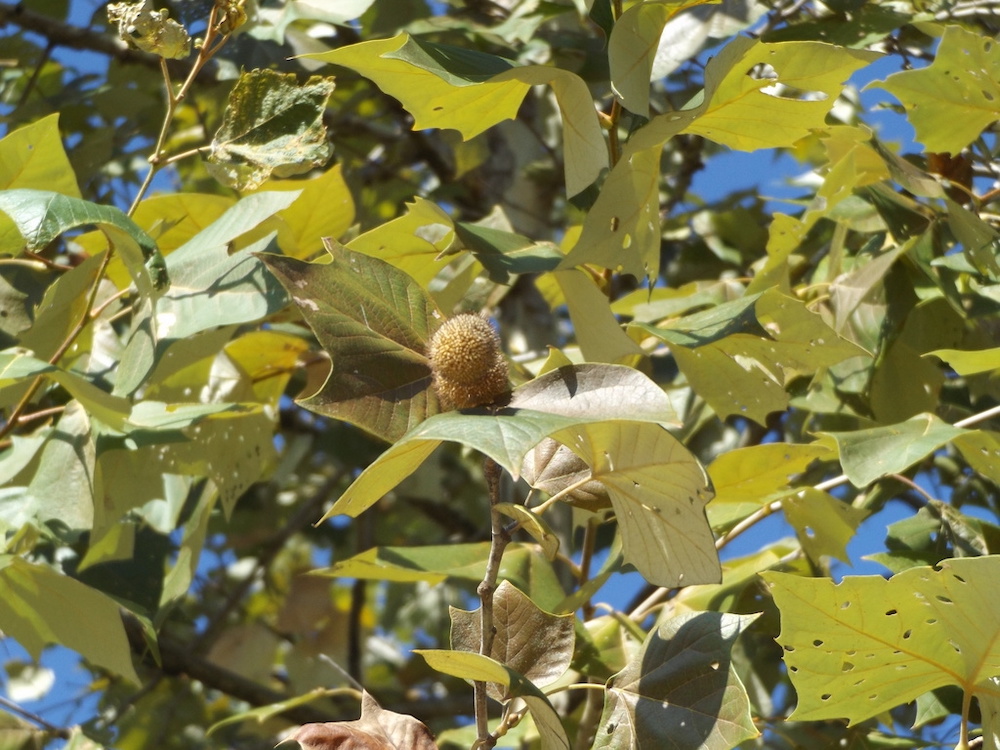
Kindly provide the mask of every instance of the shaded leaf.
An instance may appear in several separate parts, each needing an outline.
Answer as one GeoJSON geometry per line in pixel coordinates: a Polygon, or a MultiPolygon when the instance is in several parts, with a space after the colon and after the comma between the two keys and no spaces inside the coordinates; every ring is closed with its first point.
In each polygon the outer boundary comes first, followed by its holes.
{"type": "MultiPolygon", "coordinates": [[[[539,688],[545,687],[559,678],[568,669],[574,650],[574,618],[572,614],[556,615],[543,611],[508,581],[502,581],[493,594],[493,619],[495,631],[490,657],[521,674],[539,688]]],[[[481,641],[481,609],[466,611],[451,607],[451,647],[458,651],[479,653],[481,641]]],[[[491,696],[500,702],[513,697],[491,682],[488,687],[491,696]]]]}
{"type": "Polygon", "coordinates": [[[82,226],[95,225],[107,236],[109,242],[121,256],[140,292],[147,296],[167,285],[167,277],[163,258],[152,239],[121,210],[113,206],[100,205],[47,190],[17,189],[0,192],[0,210],[12,220],[23,238],[21,247],[0,247],[0,252],[19,253],[22,249],[37,250],[44,247],[65,232],[82,226]]]}
{"type": "Polygon", "coordinates": [[[922,414],[898,424],[848,432],[819,433],[833,438],[837,443],[844,472],[856,487],[862,488],[881,477],[902,471],[925,457],[943,445],[968,432],[945,423],[932,414],[922,414]]]}
{"type": "Polygon", "coordinates": [[[679,441],[658,425],[632,422],[606,422],[576,426],[553,434],[554,438],[567,445],[589,464],[593,478],[605,485],[623,538],[624,559],[636,567],[646,580],[658,586],[672,587],[683,584],[714,583],[720,580],[721,572],[713,536],[705,515],[705,506],[713,495],[705,471],[695,457],[679,441]]]}
{"type": "Polygon", "coordinates": [[[131,653],[117,603],[103,594],[47,567],[32,564],[20,558],[8,555],[0,555],[0,591],[5,605],[0,610],[0,629],[17,640],[37,661],[45,645],[58,644],[76,651],[93,663],[123,677],[136,685],[141,684],[131,661],[131,653]]]}
{"type": "Polygon", "coordinates": [[[639,653],[609,683],[594,750],[651,750],[655,748],[704,748],[708,750],[726,750],[758,735],[750,714],[750,704],[745,690],[731,663],[731,651],[738,637],[758,616],[709,612],[683,614],[666,621],[648,636],[639,653]]]}
{"type": "Polygon", "coordinates": [[[781,613],[782,626],[778,639],[799,701],[792,718],[808,721],[846,716],[853,724],[912,700],[923,693],[945,685],[957,685],[970,694],[993,695],[995,690],[986,680],[1000,674],[1000,604],[992,592],[1000,567],[1000,558],[993,556],[946,560],[934,567],[913,567],[887,580],[877,576],[845,577],[840,583],[779,573],[763,573],[781,613]]]}
{"type": "Polygon", "coordinates": [[[322,166],[330,159],[331,151],[322,117],[328,100],[334,89],[333,79],[314,76],[303,84],[298,84],[294,74],[281,74],[265,68],[242,74],[230,94],[222,125],[213,138],[208,166],[210,172],[227,185],[242,190],[257,188],[272,175],[281,178],[303,173],[322,166]]]}
{"type": "Polygon", "coordinates": [[[428,728],[414,717],[389,711],[381,707],[366,690],[362,695],[361,719],[353,721],[306,724],[290,735],[288,739],[296,741],[305,750],[437,750],[437,746],[428,728]]]}
{"type": "Polygon", "coordinates": [[[622,329],[607,303],[607,298],[597,287],[588,275],[579,270],[571,269],[554,273],[556,280],[563,292],[579,345],[585,358],[591,362],[617,363],[642,355],[642,350],[622,329]]]}
{"type": "Polygon", "coordinates": [[[499,684],[507,688],[510,695],[520,697],[528,707],[540,735],[542,750],[569,750],[569,740],[557,714],[543,693],[529,681],[514,670],[478,653],[455,651],[417,649],[413,652],[423,657],[432,668],[443,673],[465,679],[499,684]]]}
{"type": "Polygon", "coordinates": [[[649,117],[650,80],[663,29],[669,20],[685,9],[717,0],[653,0],[634,5],[623,13],[615,23],[608,41],[608,55],[612,88],[626,109],[645,118],[649,117]]]}
{"type": "Polygon", "coordinates": [[[955,25],[945,27],[933,64],[927,67],[893,74],[885,80],[869,83],[869,88],[882,88],[897,97],[903,104],[916,133],[916,139],[926,147],[927,151],[957,154],[979,136],[982,130],[1000,117],[1000,49],[993,39],[955,25]]]}
{"type": "Polygon", "coordinates": [[[431,385],[431,371],[426,355],[427,342],[437,325],[435,308],[426,293],[411,277],[384,261],[341,247],[333,251],[333,259],[329,264],[309,263],[277,256],[261,256],[263,260],[288,291],[333,362],[332,372],[319,392],[299,402],[311,410],[353,423],[390,443],[399,439],[410,429],[438,411],[438,401],[431,385]]]}

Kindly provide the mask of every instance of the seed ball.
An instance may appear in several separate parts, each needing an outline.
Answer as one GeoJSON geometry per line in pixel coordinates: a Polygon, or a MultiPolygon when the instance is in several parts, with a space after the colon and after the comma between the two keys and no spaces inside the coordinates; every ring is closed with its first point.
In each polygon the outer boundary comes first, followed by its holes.
{"type": "Polygon", "coordinates": [[[508,368],[500,346],[499,338],[487,319],[480,315],[468,313],[458,315],[446,321],[431,338],[428,349],[434,387],[445,409],[461,409],[490,403],[508,390],[508,368]]]}

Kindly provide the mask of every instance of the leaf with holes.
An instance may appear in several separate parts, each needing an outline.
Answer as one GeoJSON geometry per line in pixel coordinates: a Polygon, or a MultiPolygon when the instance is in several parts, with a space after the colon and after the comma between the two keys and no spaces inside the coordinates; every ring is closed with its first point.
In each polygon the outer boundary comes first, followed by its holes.
{"type": "Polygon", "coordinates": [[[623,539],[624,559],[635,566],[651,584],[668,587],[704,583],[718,583],[722,574],[712,534],[705,513],[705,506],[713,495],[705,471],[693,454],[663,428],[654,424],[630,422],[600,422],[565,429],[551,436],[569,447],[590,466],[592,478],[602,483],[608,492],[623,539]]]}
{"type": "Polygon", "coordinates": [[[782,508],[786,519],[795,529],[800,542],[810,559],[817,562],[824,556],[831,556],[850,564],[850,560],[845,547],[853,537],[859,525],[869,514],[868,510],[854,507],[850,504],[837,499],[826,493],[810,487],[782,499],[782,508]]]}
{"type": "MultiPolygon", "coordinates": [[[[538,687],[543,688],[558,679],[568,669],[574,650],[574,618],[572,614],[554,615],[541,610],[531,600],[508,581],[502,581],[493,594],[493,613],[495,633],[490,656],[500,663],[518,672],[538,687]]],[[[479,653],[481,641],[481,609],[467,611],[451,607],[451,645],[454,650],[479,653]]],[[[512,697],[492,682],[487,686],[491,696],[500,702],[512,697]]]]}
{"type": "Polygon", "coordinates": [[[872,83],[868,88],[881,88],[896,96],[903,104],[918,139],[929,151],[957,154],[979,136],[983,129],[1000,118],[1000,51],[995,39],[952,25],[945,28],[933,63],[929,67],[893,74],[885,80],[872,83]]]}
{"type": "Polygon", "coordinates": [[[348,421],[389,442],[397,441],[410,429],[439,410],[437,398],[431,387],[431,370],[425,352],[428,339],[437,326],[436,309],[424,290],[408,275],[382,260],[337,246],[330,264],[307,263],[291,258],[267,255],[260,257],[288,291],[333,362],[332,370],[320,392],[300,401],[303,406],[324,415],[348,421]]]}
{"type": "Polygon", "coordinates": [[[666,621],[648,636],[639,653],[609,683],[594,750],[634,750],[640,748],[702,748],[706,750],[726,750],[758,735],[750,714],[750,704],[745,690],[731,662],[731,652],[738,637],[758,616],[710,612],[684,613],[666,621]]]}
{"type": "MultiPolygon", "coordinates": [[[[995,594],[995,582],[1000,574],[1000,556],[948,559],[933,567],[914,567],[887,579],[875,576],[845,577],[841,583],[772,572],[763,574],[781,614],[781,633],[777,637],[799,701],[791,718],[806,721],[845,717],[853,724],[913,700],[922,693],[947,685],[956,685],[969,694],[996,699],[996,686],[990,679],[1000,675],[1000,599],[995,594]]],[[[996,726],[984,726],[984,731],[996,731],[996,726]]]]}

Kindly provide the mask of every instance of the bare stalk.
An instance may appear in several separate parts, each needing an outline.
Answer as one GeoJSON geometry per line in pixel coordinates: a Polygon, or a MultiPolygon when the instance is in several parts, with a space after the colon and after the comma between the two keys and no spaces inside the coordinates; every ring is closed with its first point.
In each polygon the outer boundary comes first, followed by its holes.
{"type": "MultiPolygon", "coordinates": [[[[487,457],[484,461],[484,473],[486,480],[490,507],[491,529],[491,547],[483,580],[476,589],[481,601],[481,631],[480,654],[487,657],[491,655],[495,632],[493,609],[493,596],[495,591],[504,550],[510,541],[510,534],[505,528],[504,517],[496,508],[500,501],[500,490],[501,468],[493,459],[487,457]]],[[[473,750],[489,750],[497,744],[498,736],[490,733],[488,723],[487,684],[477,680],[474,684],[475,711],[477,730],[477,740],[473,750]]]]}

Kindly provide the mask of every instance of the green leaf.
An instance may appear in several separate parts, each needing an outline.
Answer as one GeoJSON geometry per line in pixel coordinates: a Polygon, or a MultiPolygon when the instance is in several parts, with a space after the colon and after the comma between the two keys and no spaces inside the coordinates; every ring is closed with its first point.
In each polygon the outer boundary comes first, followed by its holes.
{"type": "Polygon", "coordinates": [[[47,190],[73,198],[82,198],[73,169],[64,149],[58,126],[59,114],[53,113],[34,122],[14,130],[0,140],[0,190],[27,189],[47,190]]]}
{"type": "Polygon", "coordinates": [[[649,100],[651,73],[663,30],[668,21],[684,9],[720,0],[647,0],[626,10],[614,24],[608,43],[608,55],[612,88],[626,109],[645,118],[649,118],[649,100]]]}
{"type": "MultiPolygon", "coordinates": [[[[438,205],[417,196],[412,204],[407,204],[405,214],[362,234],[347,244],[348,249],[380,259],[399,269],[418,282],[425,290],[438,273],[452,261],[442,255],[454,239],[454,226],[451,218],[438,205]]],[[[331,255],[337,251],[335,243],[330,249],[331,255]]]]}
{"type": "Polygon", "coordinates": [[[996,484],[1000,484],[1000,433],[993,431],[979,430],[961,435],[954,439],[954,445],[959,449],[971,468],[976,472],[988,478],[996,484]]]}
{"type": "Polygon", "coordinates": [[[799,702],[791,718],[805,721],[847,717],[853,724],[912,700],[924,692],[947,685],[957,685],[969,694],[995,696],[995,688],[987,680],[1000,674],[1000,604],[993,592],[1000,565],[998,556],[946,560],[934,567],[913,567],[887,580],[876,576],[845,577],[839,585],[828,579],[813,579],[780,573],[763,573],[781,613],[781,632],[778,637],[799,702]]]}
{"type": "Polygon", "coordinates": [[[770,412],[786,410],[789,399],[784,387],[794,378],[857,356],[868,356],[865,350],[841,337],[803,303],[773,290],[724,304],[710,310],[677,319],[662,327],[637,324],[667,343],[680,368],[697,394],[706,400],[719,416],[744,415],[764,425],[770,412]]]}
{"type": "Polygon", "coordinates": [[[209,171],[226,185],[242,190],[255,189],[272,175],[280,178],[294,176],[325,165],[332,153],[322,119],[328,100],[334,89],[334,79],[314,76],[303,84],[298,83],[295,74],[282,74],[264,68],[242,74],[231,92],[222,125],[213,138],[208,165],[209,171]]]}
{"type": "Polygon", "coordinates": [[[105,234],[111,246],[120,254],[140,292],[147,297],[167,285],[167,276],[163,259],[152,239],[120,209],[112,206],[99,205],[47,190],[17,189],[0,192],[0,210],[12,219],[23,239],[19,246],[0,248],[0,252],[19,253],[22,249],[37,250],[44,247],[65,232],[82,226],[95,225],[105,234]]]}
{"type": "Polygon", "coordinates": [[[994,348],[985,350],[967,351],[948,349],[939,349],[928,352],[922,356],[934,356],[946,363],[957,373],[964,376],[1000,370],[1000,348],[994,348]]]}
{"type": "Polygon", "coordinates": [[[713,495],[705,471],[694,456],[662,427],[654,424],[626,422],[606,422],[575,426],[552,434],[553,438],[567,445],[590,466],[592,478],[602,483],[607,489],[623,539],[624,560],[635,566],[647,581],[657,586],[673,587],[683,584],[714,583],[720,581],[721,573],[713,536],[705,515],[705,506],[713,495]]]}
{"type": "Polygon", "coordinates": [[[885,89],[903,103],[909,120],[916,132],[916,138],[928,151],[957,154],[979,136],[984,129],[1000,117],[1000,49],[992,38],[966,30],[956,25],[949,25],[945,29],[933,63],[929,67],[893,74],[883,82],[874,82],[868,86],[885,89]]]}
{"type": "Polygon", "coordinates": [[[716,495],[707,510],[713,529],[725,529],[759,509],[764,505],[788,493],[794,476],[803,473],[813,461],[819,459],[832,459],[836,457],[830,448],[819,443],[803,444],[770,443],[725,451],[709,465],[707,471],[716,495]]]}
{"type": "Polygon", "coordinates": [[[641,348],[627,336],[610,310],[606,297],[596,286],[588,275],[576,269],[556,272],[555,277],[565,297],[578,342],[587,361],[613,363],[643,354],[641,348]]]}
{"type": "Polygon", "coordinates": [[[945,423],[932,414],[923,414],[894,425],[847,432],[817,433],[831,436],[837,443],[844,472],[856,487],[861,488],[886,475],[900,472],[924,458],[942,446],[968,432],[945,423]]]}
{"type": "Polygon", "coordinates": [[[639,653],[610,682],[593,750],[637,750],[641,748],[703,748],[707,750],[726,750],[758,735],[750,714],[750,704],[745,690],[731,663],[731,652],[737,638],[758,616],[704,612],[683,614],[666,621],[648,636],[639,653]]]}
{"type": "Polygon", "coordinates": [[[851,74],[879,57],[878,53],[848,49],[818,42],[789,42],[773,44],[737,37],[708,62],[705,72],[705,88],[701,103],[694,107],[655,117],[634,135],[627,148],[626,154],[659,147],[678,133],[692,133],[738,150],[751,151],[766,148],[787,147],[825,125],[825,119],[851,74]],[[770,65],[769,76],[755,77],[752,72],[757,65],[770,65]]]}
{"type": "MultiPolygon", "coordinates": [[[[572,614],[556,615],[543,611],[508,581],[502,581],[493,593],[493,618],[495,631],[490,657],[521,674],[536,686],[542,688],[554,682],[566,672],[574,652],[574,618],[572,614]]],[[[481,608],[470,612],[450,606],[451,626],[451,646],[454,650],[478,653],[481,645],[481,608]]],[[[512,695],[495,687],[492,681],[488,688],[492,697],[500,701],[508,700],[512,695]]]]}
{"type": "Polygon", "coordinates": [[[644,150],[629,150],[612,169],[596,201],[584,220],[581,235],[556,270],[567,270],[586,264],[593,264],[634,276],[638,279],[655,279],[659,270],[661,237],[659,212],[660,154],[662,142],[644,150]]]}
{"type": "Polygon", "coordinates": [[[546,697],[529,681],[512,669],[508,668],[488,657],[479,654],[456,651],[417,649],[413,653],[420,655],[436,671],[464,679],[496,683],[509,688],[510,694],[521,698],[527,706],[540,734],[542,750],[570,750],[569,740],[558,716],[546,697]]]}
{"type": "Polygon", "coordinates": [[[277,242],[285,255],[298,258],[307,258],[324,250],[323,237],[337,238],[348,230],[355,218],[355,207],[351,193],[342,175],[341,164],[336,164],[318,177],[307,180],[269,180],[259,187],[262,192],[281,191],[300,191],[297,199],[288,207],[280,211],[274,219],[263,224],[260,231],[267,232],[272,223],[277,226],[277,242]]]}
{"type": "Polygon", "coordinates": [[[831,556],[850,564],[846,548],[860,524],[869,514],[868,510],[854,507],[823,492],[810,487],[783,498],[782,507],[786,520],[795,528],[802,547],[813,561],[820,562],[822,557],[831,556]]]}
{"type": "Polygon", "coordinates": [[[550,84],[563,116],[564,164],[568,196],[575,195],[594,182],[601,170],[607,167],[607,151],[592,98],[585,82],[575,74],[557,68],[537,66],[513,67],[501,58],[417,41],[404,32],[391,39],[359,43],[328,52],[307,57],[351,68],[373,81],[386,93],[400,101],[414,117],[413,129],[446,128],[458,130],[466,141],[498,123],[513,118],[532,85],[550,84]]]}
{"type": "Polygon", "coordinates": [[[32,564],[20,558],[2,554],[0,558],[0,591],[5,605],[0,610],[0,629],[17,640],[37,660],[46,644],[58,644],[74,650],[93,663],[123,677],[136,685],[141,684],[131,661],[131,652],[116,602],[92,588],[60,574],[49,568],[32,564]]]}
{"type": "Polygon", "coordinates": [[[492,281],[502,284],[510,284],[510,274],[541,273],[553,270],[563,258],[562,254],[555,246],[545,243],[536,243],[524,236],[491,227],[464,222],[458,222],[455,226],[455,234],[460,241],[487,270],[492,281]]]}
{"type": "Polygon", "coordinates": [[[436,311],[425,291],[409,276],[384,261],[340,247],[333,250],[330,264],[308,263],[278,256],[260,256],[288,291],[333,362],[333,368],[321,391],[299,402],[313,411],[353,423],[390,443],[399,439],[410,429],[439,410],[437,398],[431,386],[431,372],[425,353],[428,339],[437,326],[436,311]]]}
{"type": "Polygon", "coordinates": [[[210,736],[218,730],[228,725],[241,723],[253,719],[260,725],[288,710],[310,703],[319,699],[346,694],[355,695],[354,688],[338,688],[334,689],[320,688],[315,688],[307,693],[275,703],[234,714],[210,726],[205,735],[210,736]]]}

